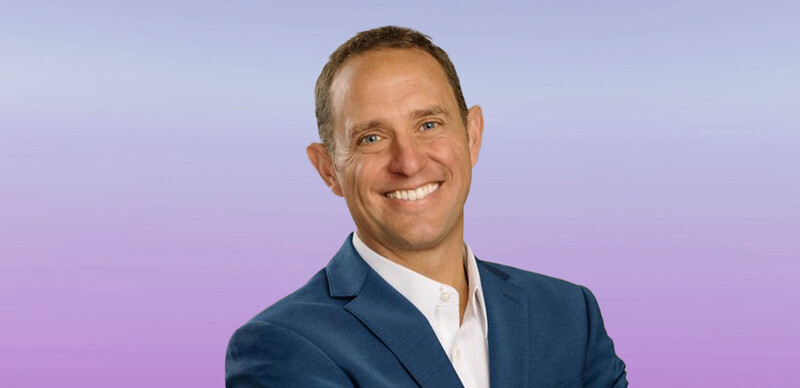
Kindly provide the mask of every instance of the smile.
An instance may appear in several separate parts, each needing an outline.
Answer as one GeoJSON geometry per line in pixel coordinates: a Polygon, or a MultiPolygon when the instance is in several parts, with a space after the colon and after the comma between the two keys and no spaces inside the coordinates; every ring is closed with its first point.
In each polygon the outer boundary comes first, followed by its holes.
{"type": "Polygon", "coordinates": [[[412,190],[400,190],[389,192],[384,195],[392,199],[397,199],[407,201],[415,201],[420,200],[426,197],[438,189],[440,185],[437,181],[434,183],[429,183],[412,190]]]}

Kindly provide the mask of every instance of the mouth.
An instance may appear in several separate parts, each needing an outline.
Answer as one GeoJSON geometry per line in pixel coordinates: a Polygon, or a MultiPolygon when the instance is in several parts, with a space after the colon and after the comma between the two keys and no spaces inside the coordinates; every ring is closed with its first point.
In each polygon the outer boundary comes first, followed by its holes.
{"type": "Polygon", "coordinates": [[[437,190],[441,184],[440,182],[432,182],[413,189],[403,190],[398,190],[385,193],[383,195],[391,199],[394,199],[411,202],[423,199],[437,190]]]}

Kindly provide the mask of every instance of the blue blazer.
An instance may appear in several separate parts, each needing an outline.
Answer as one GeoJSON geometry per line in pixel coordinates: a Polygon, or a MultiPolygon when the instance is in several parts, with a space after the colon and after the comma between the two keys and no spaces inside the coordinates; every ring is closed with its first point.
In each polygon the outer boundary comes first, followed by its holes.
{"type": "MultiPolygon", "coordinates": [[[[429,323],[419,310],[377,274],[358,254],[352,244],[352,233],[329,264],[300,289],[263,311],[235,332],[229,342],[226,360],[226,388],[262,387],[462,387],[458,376],[429,323]]],[[[493,387],[627,387],[625,365],[615,354],[613,344],[605,330],[597,302],[588,289],[560,280],[498,264],[477,260],[487,310],[490,381],[493,387]]]]}

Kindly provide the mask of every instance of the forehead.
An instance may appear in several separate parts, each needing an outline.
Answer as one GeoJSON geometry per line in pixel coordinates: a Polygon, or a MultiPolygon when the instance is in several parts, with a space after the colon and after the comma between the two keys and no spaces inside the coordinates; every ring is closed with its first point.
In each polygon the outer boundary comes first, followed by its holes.
{"type": "Polygon", "coordinates": [[[401,115],[428,105],[437,105],[444,106],[454,111],[458,105],[442,66],[429,54],[419,49],[408,49],[384,49],[370,51],[348,59],[341,68],[335,77],[330,87],[332,112],[336,127],[346,126],[352,121],[384,118],[383,116],[401,115]]]}

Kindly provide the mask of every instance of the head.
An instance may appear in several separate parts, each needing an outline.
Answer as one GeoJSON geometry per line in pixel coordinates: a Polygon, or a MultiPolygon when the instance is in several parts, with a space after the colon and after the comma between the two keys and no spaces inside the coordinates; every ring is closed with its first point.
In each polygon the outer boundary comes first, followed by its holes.
{"type": "Polygon", "coordinates": [[[316,115],[320,139],[328,152],[332,154],[336,150],[333,141],[330,93],[330,89],[334,79],[339,70],[348,59],[370,51],[393,48],[414,48],[424,51],[430,55],[441,65],[458,105],[461,118],[465,123],[468,109],[462,92],[459,79],[455,68],[446,52],[432,43],[429,37],[415,30],[394,26],[388,26],[360,32],[343,44],[332,53],[316,82],[315,93],[316,115]]]}
{"type": "Polygon", "coordinates": [[[322,143],[312,143],[307,150],[309,158],[323,179],[335,194],[345,198],[361,238],[380,253],[435,249],[442,244],[463,241],[463,208],[470,188],[472,168],[477,161],[483,127],[481,107],[466,108],[455,70],[444,51],[432,44],[428,38],[416,31],[395,27],[385,27],[360,33],[336,50],[317,81],[317,116],[322,143]]]}

